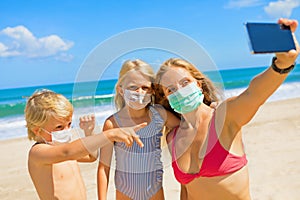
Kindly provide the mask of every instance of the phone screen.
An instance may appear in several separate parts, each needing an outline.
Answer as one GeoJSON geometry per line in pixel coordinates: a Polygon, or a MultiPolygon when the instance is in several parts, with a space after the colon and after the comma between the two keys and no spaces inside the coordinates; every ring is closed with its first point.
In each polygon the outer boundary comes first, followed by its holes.
{"type": "Polygon", "coordinates": [[[249,44],[251,51],[251,53],[255,54],[256,53],[268,53],[283,52],[287,52],[292,49],[296,49],[294,40],[289,26],[286,26],[275,23],[255,23],[249,22],[245,24],[248,33],[249,39],[249,44]]]}

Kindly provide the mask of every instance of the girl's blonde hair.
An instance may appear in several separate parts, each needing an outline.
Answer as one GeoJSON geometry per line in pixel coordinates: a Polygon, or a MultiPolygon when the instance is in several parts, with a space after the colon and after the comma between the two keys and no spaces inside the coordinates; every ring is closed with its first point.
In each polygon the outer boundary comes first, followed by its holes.
{"type": "Polygon", "coordinates": [[[154,79],[155,75],[153,70],[151,66],[142,60],[137,59],[135,60],[128,60],[124,62],[120,71],[119,74],[118,82],[116,83],[115,88],[116,93],[114,101],[117,109],[118,110],[122,109],[125,105],[125,102],[123,98],[118,91],[118,88],[121,87],[121,86],[123,82],[126,77],[127,73],[133,71],[139,72],[146,78],[150,79],[151,83],[154,83],[154,79]]]}
{"type": "Polygon", "coordinates": [[[162,77],[170,68],[171,67],[178,67],[183,68],[189,72],[201,85],[203,91],[202,91],[204,95],[204,99],[203,101],[206,105],[211,106],[209,105],[213,102],[217,102],[219,101],[221,96],[222,96],[220,90],[214,86],[214,85],[211,80],[198,70],[194,65],[187,61],[183,59],[177,58],[172,58],[167,60],[161,65],[161,66],[156,75],[155,86],[155,98],[157,102],[158,103],[164,106],[167,110],[171,111],[178,116],[181,116],[177,114],[179,113],[174,113],[173,109],[171,109],[171,108],[168,101],[163,92],[161,82],[162,77]]]}
{"type": "Polygon", "coordinates": [[[25,109],[25,117],[27,130],[29,139],[37,141],[37,136],[33,133],[32,129],[36,127],[41,127],[48,121],[51,116],[57,119],[64,119],[68,120],[72,118],[73,112],[73,105],[69,102],[67,98],[60,94],[58,94],[50,90],[41,90],[35,92],[27,101],[25,109]]]}

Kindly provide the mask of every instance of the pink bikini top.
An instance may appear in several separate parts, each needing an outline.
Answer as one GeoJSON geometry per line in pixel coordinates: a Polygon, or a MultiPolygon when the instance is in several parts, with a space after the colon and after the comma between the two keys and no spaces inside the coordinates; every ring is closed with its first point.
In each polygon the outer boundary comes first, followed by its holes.
{"type": "Polygon", "coordinates": [[[208,135],[208,143],[204,159],[203,160],[202,165],[198,173],[192,174],[187,173],[182,171],[179,167],[176,158],[176,154],[175,143],[177,128],[174,130],[172,146],[172,165],[175,176],[178,182],[182,184],[186,184],[199,177],[210,177],[226,175],[237,171],[246,165],[247,163],[246,155],[241,156],[233,155],[223,148],[219,141],[215,128],[215,114],[212,118],[212,120],[208,135]]]}

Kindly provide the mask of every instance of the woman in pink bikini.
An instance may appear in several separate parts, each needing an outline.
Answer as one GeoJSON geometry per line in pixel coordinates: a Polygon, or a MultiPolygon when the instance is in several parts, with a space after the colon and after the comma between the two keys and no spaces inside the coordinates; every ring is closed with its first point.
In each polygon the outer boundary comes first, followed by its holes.
{"type": "MultiPolygon", "coordinates": [[[[297,43],[297,50],[291,50],[287,53],[277,53],[272,62],[271,66],[252,80],[248,88],[238,96],[232,97],[222,102],[214,109],[209,106],[213,101],[219,101],[216,89],[210,80],[206,77],[194,66],[190,63],[182,59],[176,58],[170,59],[164,62],[157,73],[156,82],[157,86],[156,91],[156,98],[168,109],[170,109],[180,114],[182,118],[180,126],[169,134],[167,138],[172,156],[172,165],[176,179],[181,183],[181,199],[228,200],[238,199],[243,200],[247,200],[251,199],[249,189],[249,177],[248,173],[247,160],[244,152],[241,129],[245,125],[251,120],[259,108],[274,92],[283,82],[292,69],[299,52],[299,45],[297,43]]],[[[278,23],[290,26],[293,33],[296,29],[298,24],[296,20],[279,19],[278,23]]]]}

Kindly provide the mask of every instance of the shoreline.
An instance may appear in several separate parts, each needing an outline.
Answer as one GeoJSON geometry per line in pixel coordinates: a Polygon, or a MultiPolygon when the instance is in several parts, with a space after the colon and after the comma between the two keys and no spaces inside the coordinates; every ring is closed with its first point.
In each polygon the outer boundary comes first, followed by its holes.
{"type": "MultiPolygon", "coordinates": [[[[27,132],[25,126],[24,114],[21,115],[19,115],[8,117],[6,117],[0,118],[0,142],[3,141],[17,139],[27,138],[27,132]]],[[[296,92],[291,93],[289,98],[282,98],[282,97],[284,93],[284,88],[280,88],[281,92],[279,94],[277,91],[265,102],[268,103],[295,100],[300,99],[300,95],[295,95],[296,92]]],[[[77,124],[78,120],[76,120],[80,115],[84,115],[84,113],[89,113],[93,112],[89,107],[87,107],[82,110],[82,108],[75,108],[74,119],[73,121],[77,124]]],[[[233,90],[229,96],[224,94],[226,98],[237,95],[241,92],[241,87],[238,91],[238,92],[233,90]]],[[[98,117],[96,113],[96,118],[98,122],[104,122],[104,115],[99,116],[98,117]]],[[[103,108],[100,106],[96,106],[98,110],[94,111],[94,112],[99,113],[101,113],[103,108]]],[[[106,115],[108,116],[114,112],[115,111],[108,109],[106,115]]],[[[294,87],[294,91],[300,90],[300,84],[298,87],[294,87]]],[[[76,126],[75,126],[75,128],[80,128],[76,126]]]]}
{"type": "MultiPolygon", "coordinates": [[[[285,199],[294,200],[298,199],[300,195],[300,131],[300,98],[295,98],[286,100],[274,101],[265,103],[259,110],[255,116],[243,129],[243,137],[248,163],[250,182],[250,189],[252,200],[268,199],[277,200],[285,199]]],[[[27,155],[30,148],[34,141],[30,141],[25,137],[0,140],[0,150],[2,154],[1,158],[0,199],[4,200],[21,199],[38,199],[36,192],[27,170],[27,155]]],[[[80,163],[81,172],[86,186],[88,199],[97,199],[97,184],[96,177],[98,162],[91,163],[80,163]]],[[[179,199],[180,186],[175,180],[171,165],[165,165],[164,170],[165,171],[163,184],[166,199],[179,199]]],[[[114,180],[111,172],[108,195],[108,199],[114,199],[114,180]]],[[[163,157],[168,157],[169,154],[163,150],[163,157]]]]}

